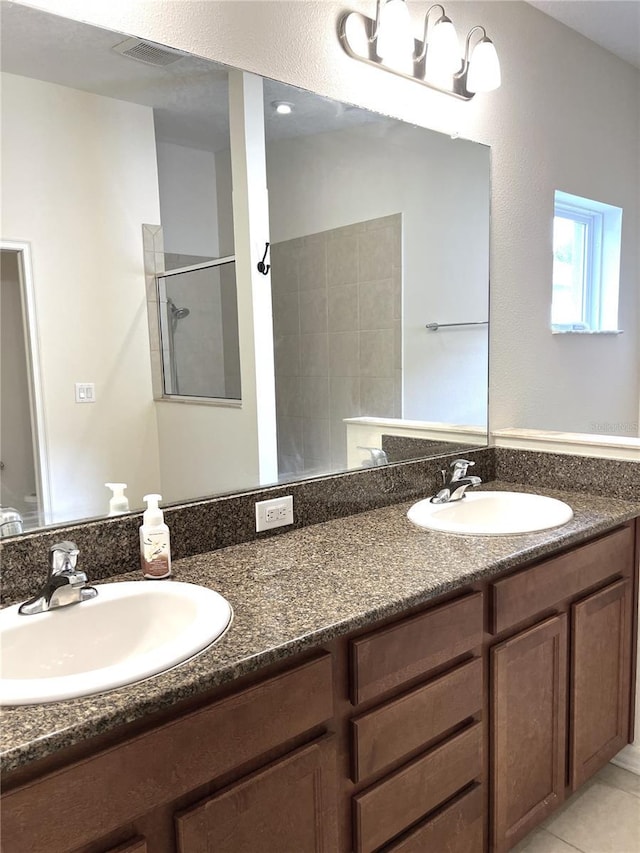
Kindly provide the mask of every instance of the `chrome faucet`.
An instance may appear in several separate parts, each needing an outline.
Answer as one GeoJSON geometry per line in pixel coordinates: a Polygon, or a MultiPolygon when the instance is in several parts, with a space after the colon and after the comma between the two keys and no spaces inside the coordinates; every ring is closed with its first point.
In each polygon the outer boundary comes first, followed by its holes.
{"type": "Polygon", "coordinates": [[[362,462],[362,467],[376,467],[388,464],[388,458],[386,452],[381,448],[366,446],[358,446],[358,450],[368,451],[371,456],[362,462]]]}
{"type": "Polygon", "coordinates": [[[449,483],[446,482],[446,470],[442,471],[444,487],[431,498],[431,502],[438,504],[458,501],[464,498],[465,494],[467,488],[479,485],[482,482],[480,477],[476,476],[467,476],[467,471],[469,467],[475,465],[475,462],[463,459],[457,459],[449,465],[453,470],[449,483]]]}
{"type": "Polygon", "coordinates": [[[19,608],[19,613],[23,615],[31,615],[72,604],[78,603],[94,597],[99,593],[94,587],[87,585],[87,575],[82,571],[77,570],[76,566],[79,550],[76,544],[70,541],[65,541],[54,544],[50,549],[49,556],[49,569],[47,581],[37,595],[22,604],[19,608]]]}

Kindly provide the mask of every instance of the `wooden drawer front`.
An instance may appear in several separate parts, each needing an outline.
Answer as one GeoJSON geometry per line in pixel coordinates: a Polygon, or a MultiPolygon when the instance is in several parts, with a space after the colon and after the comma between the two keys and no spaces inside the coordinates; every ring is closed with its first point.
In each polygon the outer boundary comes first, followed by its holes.
{"type": "Polygon", "coordinates": [[[178,797],[282,743],[317,726],[333,716],[331,655],[323,655],[182,717],[8,793],[2,797],[3,841],[7,850],[28,850],[32,853],[55,853],[78,847],[113,830],[154,807],[178,797]],[[73,802],[73,820],[42,821],[42,814],[67,814],[73,802]]]}
{"type": "Polygon", "coordinates": [[[472,789],[461,795],[415,830],[406,835],[403,839],[384,848],[384,853],[481,853],[484,849],[484,795],[480,785],[475,785],[472,789]]]}
{"type": "Polygon", "coordinates": [[[336,769],[335,752],[331,738],[324,738],[290,754],[176,817],[178,853],[258,853],[336,853],[336,813],[334,793],[336,769]]]}
{"type": "Polygon", "coordinates": [[[627,526],[611,533],[594,542],[579,547],[562,556],[550,559],[536,566],[500,580],[492,584],[493,605],[492,632],[497,633],[547,610],[559,602],[576,595],[581,591],[619,573],[629,573],[632,569],[634,536],[632,526],[627,526]]]}
{"type": "Polygon", "coordinates": [[[483,624],[482,594],[478,592],[457,599],[354,640],[351,644],[352,677],[351,682],[352,704],[358,704],[396,687],[478,646],[482,642],[483,624]]]}
{"type": "Polygon", "coordinates": [[[371,853],[412,825],[479,776],[482,771],[482,723],[475,723],[464,731],[410,763],[386,779],[353,798],[357,853],[371,853]]]}
{"type": "Polygon", "coordinates": [[[146,842],[144,838],[139,837],[114,848],[110,848],[106,853],[148,853],[148,850],[146,842]]]}
{"type": "Polygon", "coordinates": [[[581,785],[627,744],[629,737],[631,662],[631,584],[627,581],[618,581],[572,606],[572,696],[570,728],[571,736],[571,782],[574,790],[581,785]]]}
{"type": "Polygon", "coordinates": [[[352,720],[353,781],[359,781],[412,752],[482,709],[483,666],[480,659],[475,659],[416,689],[372,711],[352,720]]]}

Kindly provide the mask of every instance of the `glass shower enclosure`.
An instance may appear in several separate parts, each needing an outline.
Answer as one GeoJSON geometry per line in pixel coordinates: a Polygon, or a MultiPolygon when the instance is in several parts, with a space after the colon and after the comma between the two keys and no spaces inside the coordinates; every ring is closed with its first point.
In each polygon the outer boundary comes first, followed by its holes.
{"type": "Polygon", "coordinates": [[[237,401],[241,400],[240,365],[235,267],[235,257],[231,256],[166,271],[157,275],[164,396],[237,401]]]}

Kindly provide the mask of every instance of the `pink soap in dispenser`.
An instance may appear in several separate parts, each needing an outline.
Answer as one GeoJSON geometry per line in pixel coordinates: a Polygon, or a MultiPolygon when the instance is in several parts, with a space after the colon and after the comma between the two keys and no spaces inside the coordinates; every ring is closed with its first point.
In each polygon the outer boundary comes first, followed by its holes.
{"type": "Polygon", "coordinates": [[[158,504],[162,497],[157,494],[149,494],[142,499],[148,504],[143,516],[143,523],[140,529],[141,566],[145,578],[152,579],[161,579],[170,577],[172,573],[171,568],[170,540],[169,529],[164,522],[163,513],[158,504]]]}

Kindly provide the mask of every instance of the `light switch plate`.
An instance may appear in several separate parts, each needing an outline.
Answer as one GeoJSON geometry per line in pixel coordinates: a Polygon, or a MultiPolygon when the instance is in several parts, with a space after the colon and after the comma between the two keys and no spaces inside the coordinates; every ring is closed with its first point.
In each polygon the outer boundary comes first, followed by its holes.
{"type": "Polygon", "coordinates": [[[95,402],[95,383],[83,383],[77,382],[75,385],[75,403],[91,403],[95,402]]]}

